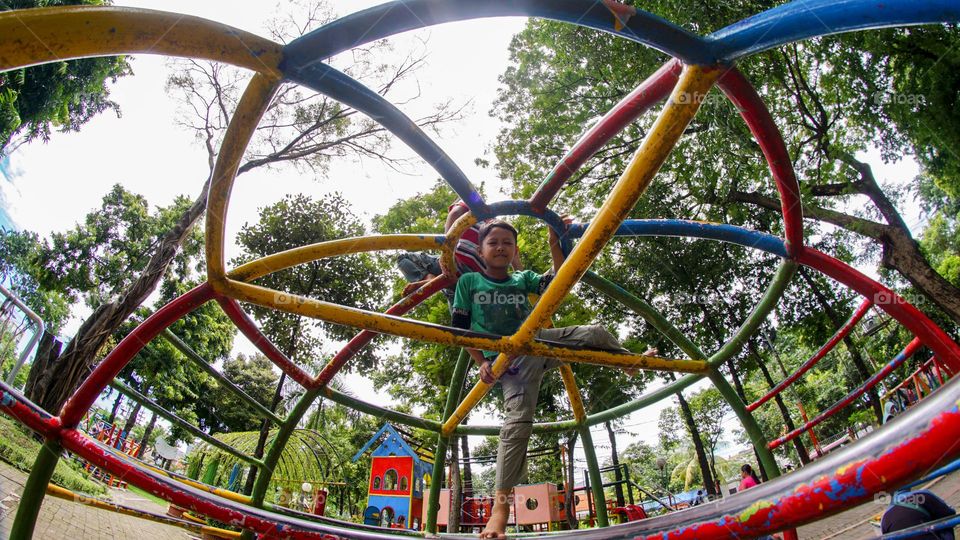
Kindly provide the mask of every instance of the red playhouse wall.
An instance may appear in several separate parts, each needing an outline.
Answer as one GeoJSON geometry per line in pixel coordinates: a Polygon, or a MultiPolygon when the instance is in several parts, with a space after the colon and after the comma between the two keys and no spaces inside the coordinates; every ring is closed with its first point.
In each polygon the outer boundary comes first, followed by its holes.
{"type": "Polygon", "coordinates": [[[384,457],[376,456],[372,458],[371,467],[371,472],[368,487],[369,494],[386,495],[405,495],[409,496],[411,493],[413,480],[412,476],[413,468],[413,458],[409,456],[388,456],[384,457]],[[384,475],[389,469],[394,469],[397,473],[397,484],[394,490],[384,490],[384,475]],[[380,489],[374,489],[374,479],[380,477],[380,489]],[[406,489],[401,491],[400,487],[403,478],[406,478],[406,489]]]}

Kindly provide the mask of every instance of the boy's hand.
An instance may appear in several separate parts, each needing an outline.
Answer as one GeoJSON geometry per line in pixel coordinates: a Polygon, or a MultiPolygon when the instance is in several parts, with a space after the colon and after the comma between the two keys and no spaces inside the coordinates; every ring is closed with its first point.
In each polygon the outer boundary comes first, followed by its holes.
{"type": "MultiPolygon", "coordinates": [[[[556,232],[553,227],[548,227],[549,236],[551,245],[558,244],[559,238],[556,232]]],[[[569,226],[573,221],[573,217],[569,215],[565,214],[561,216],[561,219],[564,224],[569,226]]]]}
{"type": "MultiPolygon", "coordinates": [[[[644,356],[657,356],[659,353],[658,349],[654,347],[650,347],[642,353],[640,353],[644,356]]],[[[635,376],[639,372],[639,368],[623,368],[626,374],[631,377],[635,376]]]]}
{"type": "Polygon", "coordinates": [[[427,278],[423,280],[409,283],[405,286],[402,292],[403,297],[408,296],[420,288],[436,276],[433,276],[428,274],[427,278]]]}
{"type": "Polygon", "coordinates": [[[492,364],[493,366],[493,360],[487,359],[480,366],[479,373],[482,381],[487,384],[493,384],[497,379],[493,371],[492,364]]]}

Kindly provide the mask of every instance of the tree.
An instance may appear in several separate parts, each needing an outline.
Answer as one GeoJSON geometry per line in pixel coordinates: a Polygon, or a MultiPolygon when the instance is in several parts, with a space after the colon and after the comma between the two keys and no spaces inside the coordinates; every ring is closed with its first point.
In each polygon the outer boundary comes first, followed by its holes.
{"type": "MultiPolygon", "coordinates": [[[[313,243],[366,235],[366,228],[351,211],[348,203],[338,194],[332,194],[316,201],[305,195],[288,196],[274,204],[260,209],[260,222],[253,224],[245,224],[237,236],[243,252],[232,262],[237,265],[285,250],[313,243]]],[[[314,261],[276,272],[258,279],[257,283],[275,290],[306,297],[320,297],[329,302],[370,309],[378,308],[383,300],[382,264],[368,253],[314,261]]],[[[252,314],[258,321],[264,334],[289,358],[301,365],[319,367],[317,360],[323,351],[322,347],[326,340],[348,340],[356,332],[352,328],[335,325],[269,308],[252,306],[252,314]]],[[[356,356],[348,368],[365,372],[375,368],[378,359],[374,347],[368,346],[356,356]]],[[[280,376],[269,408],[274,411],[283,396],[285,373],[280,376]]],[[[255,450],[256,458],[262,455],[270,424],[268,419],[261,424],[260,439],[255,450]]],[[[254,474],[249,474],[246,489],[252,489],[254,474]]]]}
{"type": "Polygon", "coordinates": [[[720,482],[716,466],[716,452],[718,444],[724,432],[723,419],[731,409],[718,390],[714,388],[707,388],[692,395],[689,401],[689,405],[700,434],[700,438],[705,449],[709,455],[710,467],[713,478],[720,482]]]}
{"type": "MultiPolygon", "coordinates": [[[[913,152],[943,186],[956,166],[951,146],[956,128],[945,126],[957,113],[942,92],[956,76],[956,28],[936,27],[830,36],[756,55],[740,62],[739,67],[759,88],[784,134],[803,187],[806,217],[848,229],[876,243],[864,245],[869,250],[882,249],[881,265],[894,270],[959,323],[960,303],[957,289],[933,270],[896,208],[896,194],[879,187],[868,165],[854,156],[872,145],[882,147],[887,158],[913,152]],[[853,205],[849,212],[832,209],[850,200],[852,194],[865,197],[870,205],[853,205]],[[919,107],[910,101],[931,105],[918,114],[919,107]],[[904,88],[914,93],[889,95],[904,88]]],[[[504,84],[495,112],[506,124],[495,149],[501,175],[512,180],[518,197],[530,194],[588,123],[605,112],[637,83],[635,73],[651,73],[665,60],[661,54],[631,42],[583,28],[546,21],[532,21],[511,43],[511,64],[502,77],[504,84]]],[[[733,107],[721,99],[708,99],[688,131],[697,135],[682,139],[659,173],[657,183],[670,189],[649,192],[664,202],[653,215],[747,224],[763,231],[779,232],[777,215],[766,211],[779,209],[760,151],[733,107]]],[[[573,209],[594,207],[640,141],[653,115],[648,115],[614,138],[571,180],[567,190],[579,189],[583,200],[570,202],[573,209]]],[[[642,6],[682,25],[700,29],[719,28],[769,7],[768,2],[708,2],[693,8],[664,0],[642,6]]]]}
{"type": "MultiPolygon", "coordinates": [[[[81,59],[55,62],[0,73],[0,156],[38,138],[45,142],[49,140],[53,128],[62,132],[79,131],[81,126],[98,114],[110,110],[120,115],[119,105],[109,99],[108,81],[113,84],[121,77],[133,74],[125,56],[81,59]]],[[[67,5],[104,5],[111,2],[103,0],[11,0],[0,5],[0,11],[67,5]]]]}
{"type": "MultiPolygon", "coordinates": [[[[170,264],[164,266],[157,275],[150,275],[151,261],[156,259],[156,247],[176,224],[178,217],[190,203],[185,197],[176,198],[170,206],[152,210],[145,198],[116,185],[104,197],[100,208],[87,214],[84,223],[67,232],[53,234],[49,242],[45,241],[33,258],[35,277],[45,290],[62,294],[72,302],[82,300],[94,312],[82,325],[78,334],[61,354],[38,354],[27,385],[27,396],[46,410],[56,411],[72,393],[100,356],[83,359],[79,356],[93,341],[106,345],[123,322],[154,288],[144,289],[145,279],[170,282],[190,279],[199,261],[202,243],[199,233],[183,231],[184,238],[177,244],[186,242],[182,252],[174,250],[170,255],[170,264]]],[[[101,355],[101,345],[91,352],[101,355]]]]}
{"type": "MultiPolygon", "coordinates": [[[[205,210],[208,185],[217,156],[218,146],[239,96],[241,78],[223,66],[188,62],[179,73],[170,78],[170,89],[182,99],[184,115],[180,123],[195,131],[207,150],[209,169],[199,180],[202,186],[193,202],[180,210],[159,237],[155,238],[150,250],[139,255],[146,259],[144,265],[125,286],[112,289],[104,302],[87,318],[62,354],[49,341],[40,349],[55,358],[65,376],[55,381],[48,378],[38,381],[37,395],[43,395],[43,407],[56,412],[79,384],[83,376],[97,361],[111,334],[153,292],[205,210]]],[[[389,141],[382,128],[372,126],[369,120],[360,120],[355,110],[343,107],[319,94],[305,94],[292,84],[279,89],[258,129],[258,133],[270,133],[267,137],[257,139],[248,151],[248,159],[239,165],[238,175],[257,168],[290,164],[307,167],[322,177],[323,165],[332,157],[372,158],[394,164],[401,163],[388,154],[389,141]]],[[[384,96],[401,80],[412,78],[421,61],[409,59],[393,69],[382,63],[371,62],[375,55],[357,52],[358,62],[367,66],[354,72],[360,79],[375,85],[384,96]]],[[[416,120],[420,126],[434,126],[456,118],[457,112],[442,107],[439,112],[416,120]]],[[[318,18],[325,3],[315,2],[308,25],[295,27],[296,32],[305,32],[325,20],[318,18]]],[[[274,36],[291,35],[289,23],[285,28],[274,28],[274,36]]],[[[350,65],[343,66],[334,61],[342,71],[350,72],[350,65]]]]}
{"type": "Polygon", "coordinates": [[[45,289],[38,278],[40,271],[37,265],[44,247],[37,234],[27,231],[14,231],[0,230],[0,280],[44,321],[45,326],[52,335],[59,332],[69,315],[69,299],[60,291],[45,289]]]}
{"type": "MultiPolygon", "coordinates": [[[[224,361],[221,373],[259,403],[268,403],[279,378],[274,371],[272,362],[260,353],[248,357],[240,353],[237,357],[224,361]]],[[[249,409],[249,405],[242,401],[232,392],[219,385],[213,394],[213,402],[217,404],[218,418],[221,424],[217,431],[227,432],[242,431],[252,431],[258,428],[261,422],[259,416],[249,409]]]]}

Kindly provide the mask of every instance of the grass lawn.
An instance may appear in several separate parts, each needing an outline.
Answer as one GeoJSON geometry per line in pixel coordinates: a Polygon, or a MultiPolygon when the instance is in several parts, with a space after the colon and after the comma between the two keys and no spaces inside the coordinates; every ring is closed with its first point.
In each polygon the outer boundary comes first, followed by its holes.
{"type": "MultiPolygon", "coordinates": [[[[32,433],[14,422],[7,416],[0,414],[0,459],[25,472],[30,470],[41,447],[41,443],[33,438],[32,433]]],[[[66,459],[60,459],[57,464],[52,477],[52,483],[68,489],[90,495],[102,495],[107,492],[104,486],[89,479],[79,464],[66,459]]]]}
{"type": "Polygon", "coordinates": [[[141,497],[149,500],[165,508],[167,507],[169,503],[163,499],[158,497],[131,484],[128,484],[128,489],[131,493],[141,497]]]}

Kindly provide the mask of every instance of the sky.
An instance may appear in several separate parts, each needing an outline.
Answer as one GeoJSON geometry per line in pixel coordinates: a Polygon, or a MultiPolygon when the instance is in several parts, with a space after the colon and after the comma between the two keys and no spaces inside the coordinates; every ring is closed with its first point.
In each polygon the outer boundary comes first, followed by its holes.
{"type": "MultiPolygon", "coordinates": [[[[34,143],[18,150],[7,163],[0,163],[0,225],[10,219],[20,228],[46,235],[70,228],[98,203],[115,182],[145,196],[152,205],[168,205],[178,194],[197,195],[207,173],[206,155],[201,145],[177,125],[178,105],[164,87],[170,72],[169,58],[138,54],[130,60],[135,75],[121,79],[111,87],[111,98],[120,104],[122,117],[104,113],[85,125],[79,133],[54,134],[49,143],[34,143]]],[[[413,117],[446,100],[465,105],[464,120],[444,127],[436,140],[476,185],[485,182],[491,201],[506,198],[498,192],[502,182],[491,168],[485,170],[473,164],[476,158],[492,159],[489,152],[500,126],[489,114],[498,86],[498,77],[508,65],[507,47],[511,36],[522,28],[523,18],[503,18],[447,24],[389,39],[397,55],[425,47],[428,61],[418,74],[419,86],[400,89],[400,93],[420,92],[418,100],[400,108],[413,117]]],[[[346,161],[333,164],[327,177],[319,180],[290,168],[249,173],[238,178],[227,221],[228,259],[237,251],[231,240],[242,224],[257,221],[257,209],[294,192],[316,196],[339,190],[365,220],[385,211],[396,201],[430,189],[438,175],[423,162],[415,162],[402,174],[375,163],[346,161]]],[[[192,14],[215,20],[265,36],[264,21],[291,7],[291,2],[148,0],[124,0],[116,4],[192,14]]],[[[617,444],[621,451],[632,441],[657,442],[656,422],[660,409],[675,402],[671,398],[632,415],[623,421],[627,433],[617,444]]],[[[885,166],[874,156],[867,156],[876,167],[877,177],[900,180],[913,178],[917,167],[909,163],[885,166]]],[[[360,376],[348,376],[347,385],[360,397],[380,403],[390,403],[390,398],[360,376]]],[[[372,0],[342,1],[333,2],[334,10],[341,15],[380,3],[372,0]]],[[[593,434],[602,459],[608,453],[607,436],[601,425],[593,434]]],[[[919,223],[919,215],[912,206],[904,212],[911,225],[919,223]]],[[[238,334],[236,350],[248,353],[254,349],[238,334]]],[[[731,431],[740,425],[731,414],[725,419],[731,431]]],[[[474,423],[498,423],[495,416],[470,421],[474,423]]],[[[413,155],[397,142],[395,155],[413,155]]],[[[72,335],[81,320],[77,317],[65,334],[72,335]]]]}

